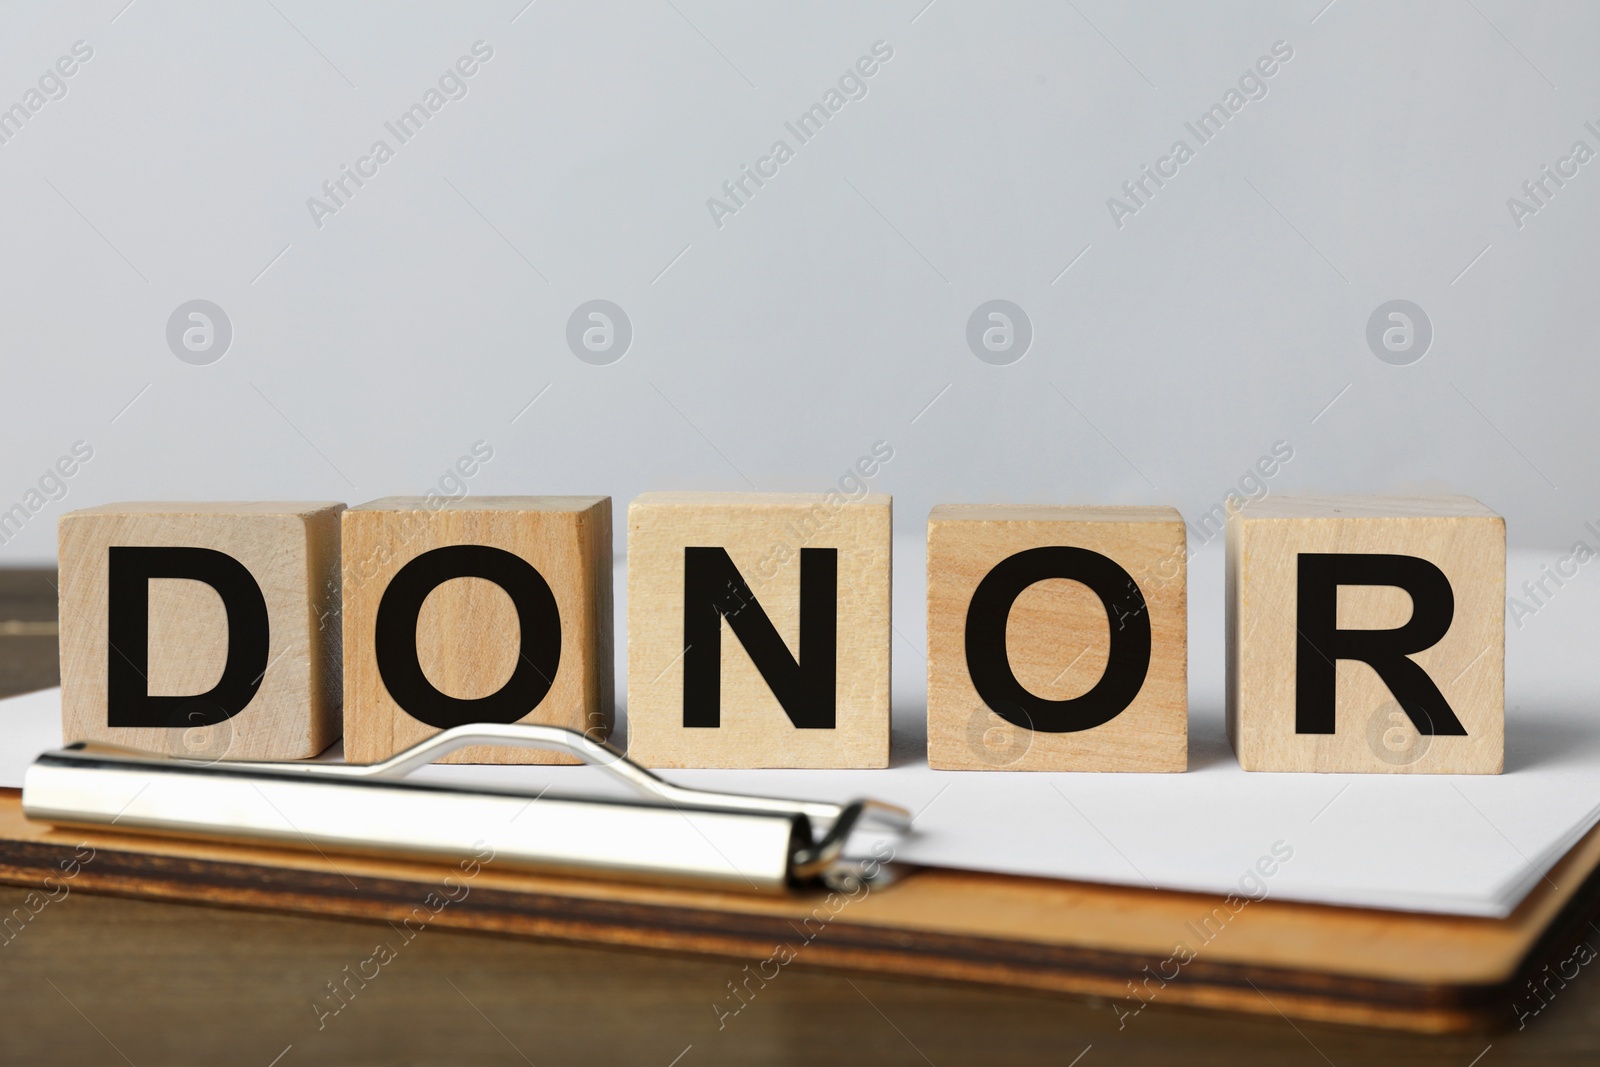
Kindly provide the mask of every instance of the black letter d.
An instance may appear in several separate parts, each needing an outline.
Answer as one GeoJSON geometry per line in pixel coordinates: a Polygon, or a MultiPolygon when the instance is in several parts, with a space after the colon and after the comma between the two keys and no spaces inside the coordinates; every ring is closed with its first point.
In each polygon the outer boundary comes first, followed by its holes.
{"type": "Polygon", "coordinates": [[[109,727],[168,727],[181,720],[188,725],[211,725],[230,719],[246,707],[258,691],[268,664],[269,624],[266,604],[258,583],[244,566],[227,554],[208,548],[111,546],[108,550],[108,656],[107,723],[109,727]],[[196,695],[150,695],[148,691],[149,582],[151,578],[193,579],[213,587],[224,603],[228,627],[228,649],[222,677],[210,691],[196,695]]]}

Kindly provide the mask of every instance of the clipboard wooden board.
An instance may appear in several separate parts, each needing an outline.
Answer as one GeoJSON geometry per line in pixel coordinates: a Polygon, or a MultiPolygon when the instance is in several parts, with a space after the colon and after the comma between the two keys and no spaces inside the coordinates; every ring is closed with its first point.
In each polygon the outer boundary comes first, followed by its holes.
{"type": "Polygon", "coordinates": [[[484,865],[463,897],[433,913],[422,904],[459,870],[453,865],[48,827],[23,818],[18,789],[0,790],[0,882],[41,887],[87,844],[96,851],[71,879],[76,890],[142,898],[398,923],[422,910],[431,926],[585,943],[716,956],[757,965],[787,944],[800,966],[985,984],[1111,998],[1131,1011],[1139,1006],[1133,989],[1152,1002],[1432,1033],[1506,1025],[1528,976],[1572,949],[1600,904],[1600,827],[1588,833],[1506,920],[1491,920],[1262,900],[1245,905],[1203,945],[1195,933],[1223,902],[1215,896],[935,869],[917,869],[895,884],[846,898],[819,892],[774,897],[539,875],[484,865]],[[1173,946],[1179,941],[1200,945],[1192,960],[1176,965],[1173,946]]]}

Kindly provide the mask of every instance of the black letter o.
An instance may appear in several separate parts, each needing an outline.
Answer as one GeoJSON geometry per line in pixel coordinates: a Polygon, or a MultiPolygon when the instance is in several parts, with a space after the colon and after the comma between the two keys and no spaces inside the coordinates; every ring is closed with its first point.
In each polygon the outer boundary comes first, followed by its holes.
{"type": "Polygon", "coordinates": [[[460,545],[433,549],[411,560],[396,573],[380,600],[375,623],[375,653],[381,679],[394,700],[415,719],[441,729],[472,723],[514,723],[539,705],[552,686],[560,661],[561,623],[555,598],[545,579],[525,560],[505,550],[483,545],[460,545]],[[432,685],[421,668],[416,646],[416,625],[425,599],[439,585],[459,577],[478,577],[495,583],[509,595],[517,611],[520,628],[520,647],[516,667],[507,682],[495,694],[469,699],[449,696],[432,685]]]}
{"type": "Polygon", "coordinates": [[[1078,547],[1052,546],[1029,549],[1012,555],[994,567],[979,584],[969,605],[965,633],[967,667],[975,689],[988,707],[1007,722],[1039,732],[1062,733],[1092,729],[1112,720],[1136,698],[1146,678],[1151,654],[1151,628],[1146,603],[1136,583],[1120,565],[1100,553],[1078,547]],[[1006,640],[1007,618],[1016,599],[1032,584],[1052,578],[1063,578],[1083,583],[1101,599],[1110,625],[1110,649],[1104,673],[1094,687],[1079,697],[1060,700],[1045,699],[1027,691],[1015,677],[1008,659],[1006,640]]]}

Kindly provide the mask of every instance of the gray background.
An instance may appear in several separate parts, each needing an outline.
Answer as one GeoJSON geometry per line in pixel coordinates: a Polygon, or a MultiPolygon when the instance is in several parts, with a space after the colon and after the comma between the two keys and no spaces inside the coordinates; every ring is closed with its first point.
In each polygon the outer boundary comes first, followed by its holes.
{"type": "Polygon", "coordinates": [[[879,439],[895,449],[872,488],[895,494],[899,535],[915,538],[935,502],[1074,501],[1177,504],[1190,518],[1217,503],[1278,440],[1295,450],[1270,491],[1468,492],[1506,514],[1514,545],[1552,552],[1597,518],[1593,272],[1600,161],[1588,164],[1518,229],[1506,201],[1600,122],[1599,7],[1481,0],[1431,3],[979,4],[967,0],[771,5],[675,0],[407,5],[113,0],[98,4],[9,6],[0,20],[0,107],[17,101],[80,39],[95,53],[0,151],[0,334],[7,388],[0,428],[0,510],[22,501],[47,467],[81,438],[95,455],[0,553],[4,564],[51,560],[56,517],[68,509],[116,499],[368,498],[427,489],[480,438],[496,453],[469,486],[476,493],[609,493],[619,506],[649,488],[825,490],[879,439]],[[1295,56],[1137,215],[1114,224],[1106,200],[1160,156],[1278,40],[1295,56]],[[315,224],[305,202],[385,131],[480,39],[494,56],[338,213],[315,224]],[[980,361],[966,344],[968,315],[994,298],[1015,302],[1032,320],[1032,348],[1010,366],[980,361]],[[167,344],[168,316],[195,298],[216,302],[232,321],[232,347],[209,366],[180,361],[167,344]],[[1368,349],[1367,318],[1394,298],[1423,307],[1435,334],[1421,361],[1394,367],[1368,349]],[[625,308],[634,336],[620,361],[593,366],[568,350],[567,318],[593,298],[625,308]],[[784,129],[880,40],[894,55],[807,145],[784,129]],[[706,202],[782,137],[796,156],[719,229],[706,202]]]}

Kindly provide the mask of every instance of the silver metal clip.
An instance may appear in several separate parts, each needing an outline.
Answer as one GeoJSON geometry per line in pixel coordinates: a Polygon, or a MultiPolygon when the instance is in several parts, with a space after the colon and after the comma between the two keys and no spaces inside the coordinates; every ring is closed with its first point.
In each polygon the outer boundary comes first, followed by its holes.
{"type": "Polygon", "coordinates": [[[611,745],[554,726],[478,724],[451,728],[378,764],[199,762],[94,742],[81,742],[41,754],[26,773],[21,801],[27,817],[54,824],[305,848],[441,859],[482,858],[487,845],[497,862],[548,872],[660,882],[677,882],[772,893],[809,884],[846,885],[879,868],[850,863],[843,852],[852,831],[873,822],[896,833],[910,832],[910,814],[900,807],[864,799],[842,805],[715,792],[676,786],[629,760],[611,745]],[[603,769],[647,799],[639,801],[535,795],[507,790],[479,790],[407,780],[406,775],[461,747],[484,744],[560,751],[603,769]]]}

